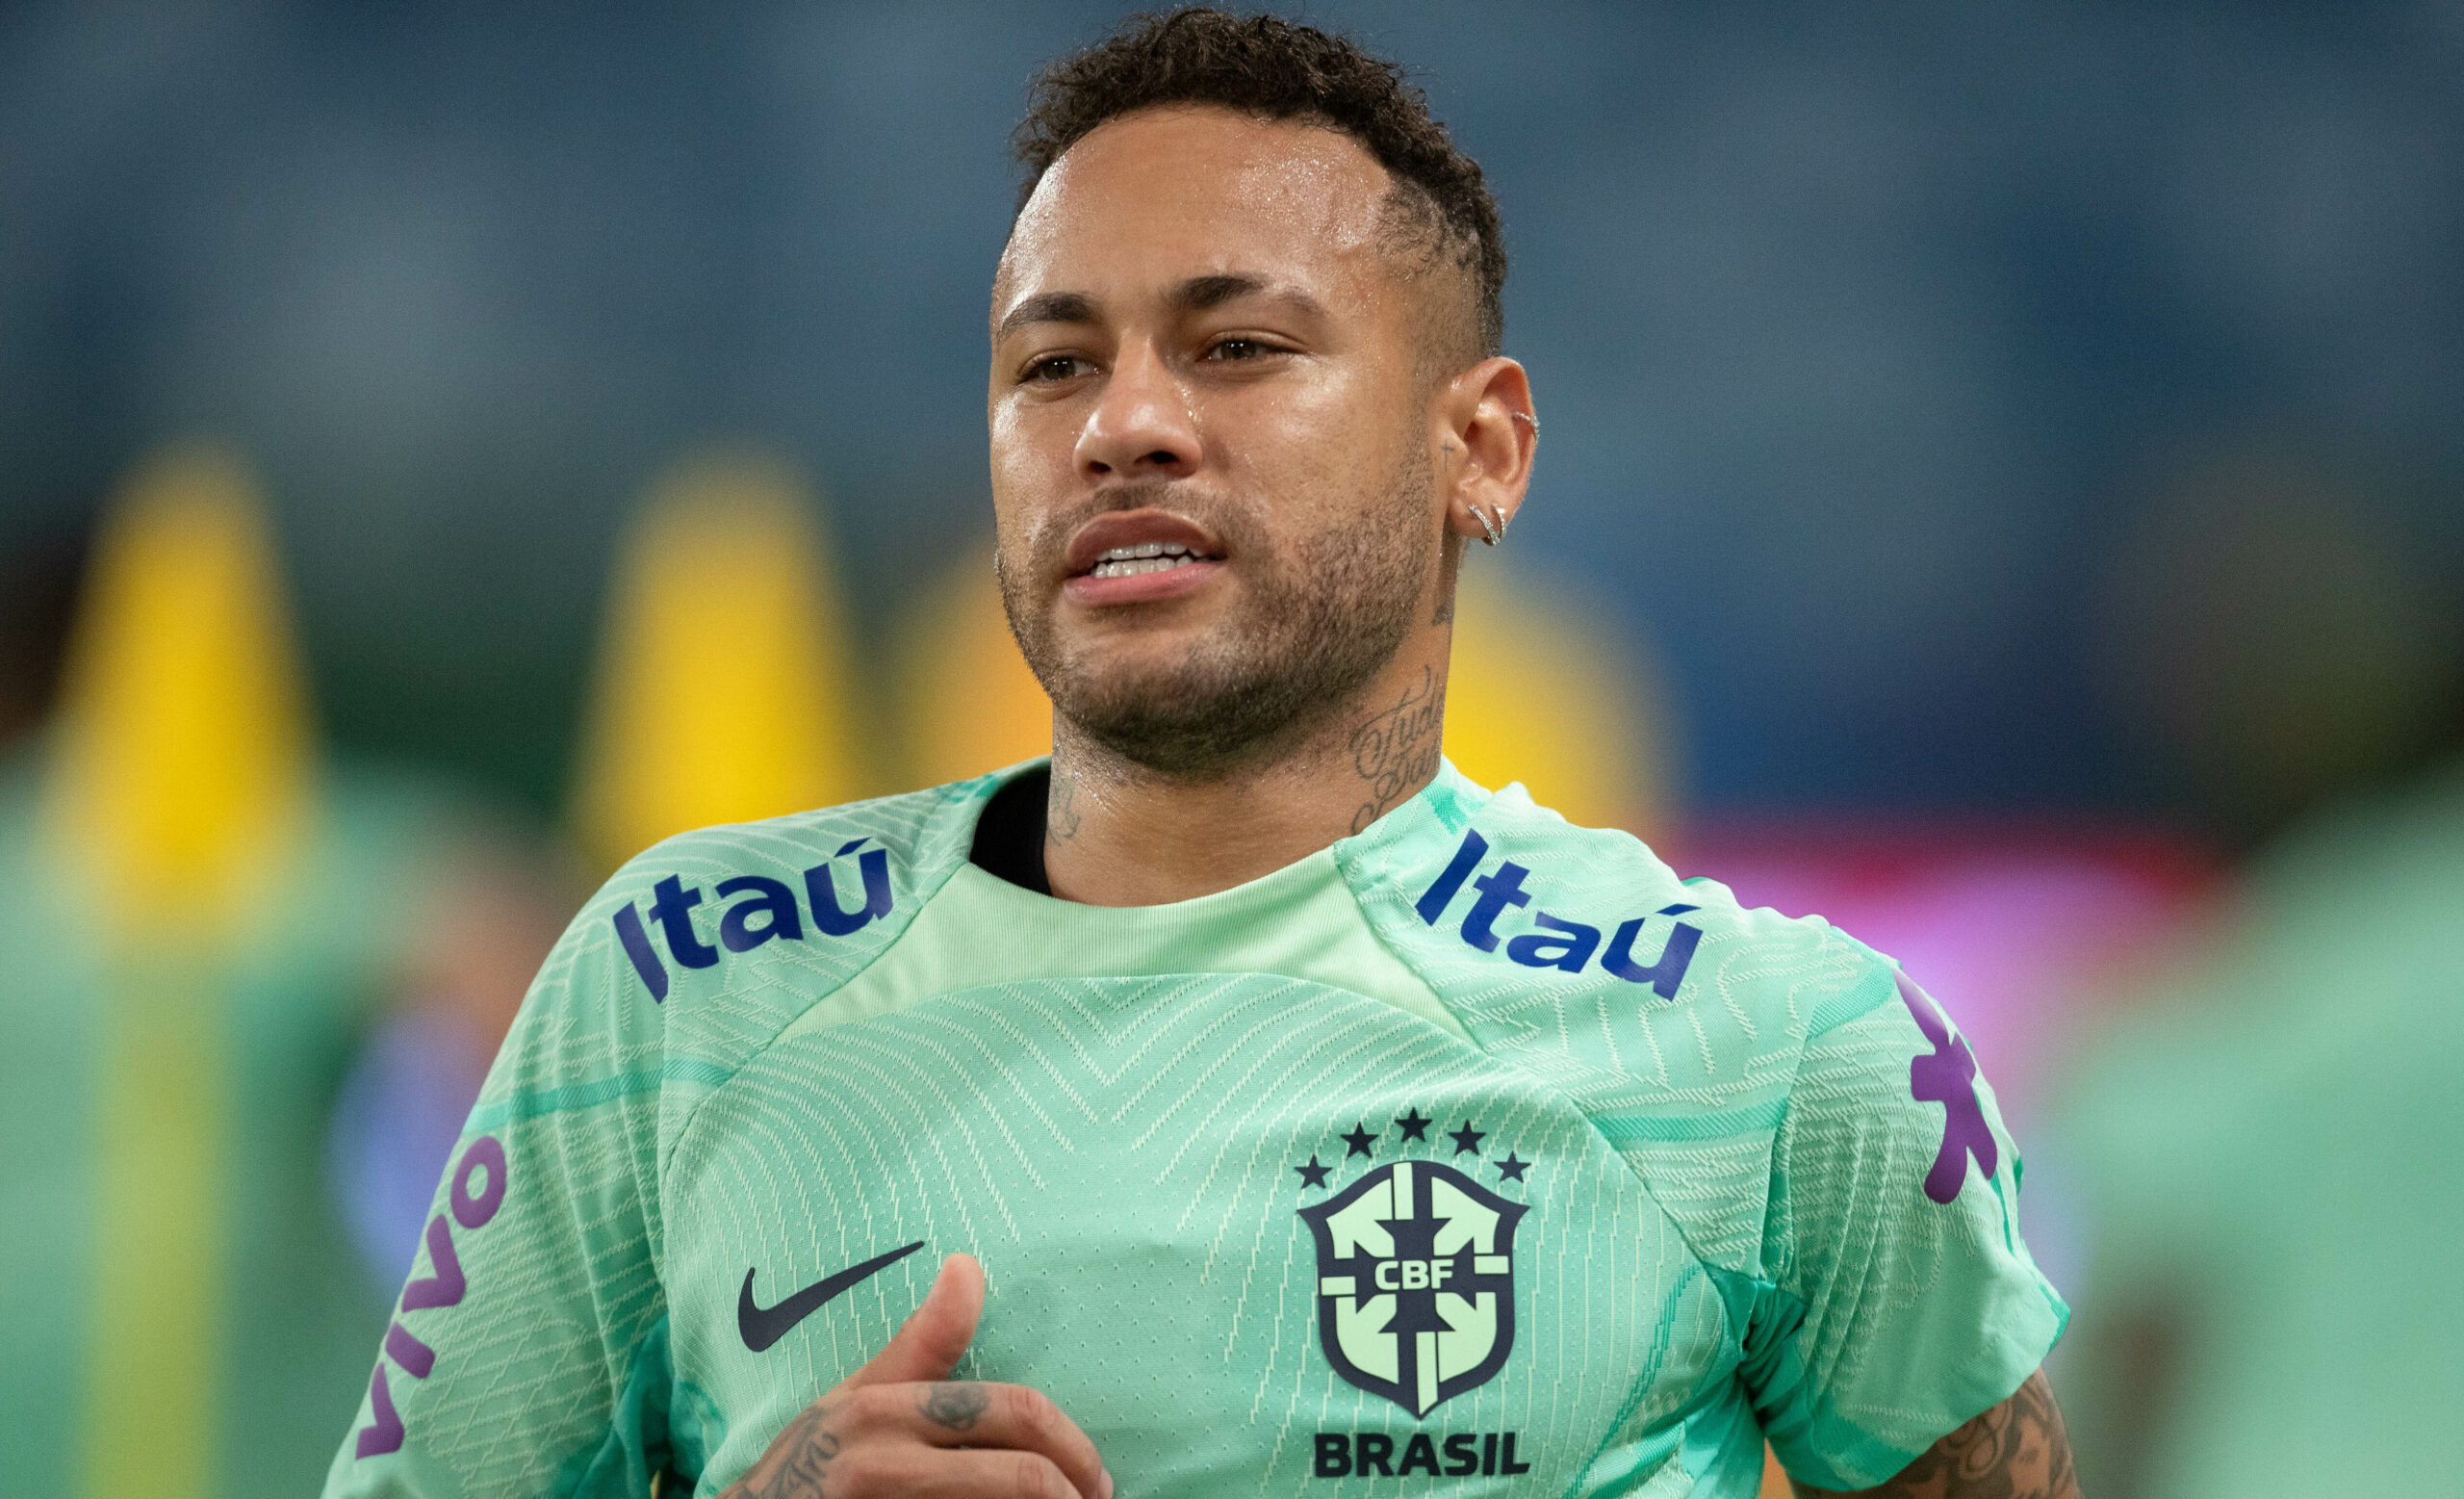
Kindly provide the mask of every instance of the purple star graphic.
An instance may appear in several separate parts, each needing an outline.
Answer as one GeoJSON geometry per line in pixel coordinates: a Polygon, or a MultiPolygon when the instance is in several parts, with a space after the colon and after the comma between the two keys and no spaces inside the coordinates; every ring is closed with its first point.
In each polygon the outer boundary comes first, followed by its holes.
{"type": "Polygon", "coordinates": [[[1899,995],[1934,1050],[1911,1061],[1912,1098],[1943,1103],[1946,1110],[1943,1139],[1923,1184],[1927,1197],[1945,1205],[1955,1200],[1965,1177],[1967,1157],[1972,1155],[1989,1179],[1998,1166],[1998,1150],[1975,1092],[1977,1065],[1965,1040],[1952,1036],[1946,1021],[1930,997],[1901,975],[1894,974],[1899,995]]]}

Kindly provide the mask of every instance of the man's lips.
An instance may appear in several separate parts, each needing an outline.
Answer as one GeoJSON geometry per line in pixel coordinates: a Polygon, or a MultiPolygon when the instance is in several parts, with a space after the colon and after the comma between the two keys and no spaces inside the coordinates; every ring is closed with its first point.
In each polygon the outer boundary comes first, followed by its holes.
{"type": "Polygon", "coordinates": [[[1196,524],[1170,512],[1151,507],[1101,514],[1090,520],[1073,535],[1065,556],[1065,574],[1072,579],[1091,573],[1109,552],[1150,544],[1176,547],[1209,559],[1219,560],[1225,553],[1219,542],[1196,524]]]}
{"type": "Polygon", "coordinates": [[[1153,601],[1181,596],[1198,587],[1223,570],[1224,548],[1202,528],[1182,517],[1156,508],[1142,509],[1100,515],[1086,523],[1072,539],[1066,557],[1067,575],[1063,583],[1064,596],[1075,604],[1091,607],[1153,601]]]}

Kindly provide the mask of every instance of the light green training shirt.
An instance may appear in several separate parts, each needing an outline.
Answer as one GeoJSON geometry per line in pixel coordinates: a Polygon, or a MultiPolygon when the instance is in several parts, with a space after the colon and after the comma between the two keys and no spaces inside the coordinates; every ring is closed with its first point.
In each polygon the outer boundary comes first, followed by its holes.
{"type": "Polygon", "coordinates": [[[2016,1231],[2017,1160],[1964,1039],[1889,964],[1822,923],[1743,909],[1717,884],[1684,884],[1630,836],[1570,826],[1515,787],[1492,795],[1446,766],[1430,788],[1359,835],[1252,883],[1190,902],[1126,909],[1074,905],[1011,886],[967,862],[978,814],[1013,771],[915,794],[671,839],[628,865],[585,910],[544,969],[466,1130],[328,1495],[639,1495],[664,1470],[713,1495],[744,1472],[797,1412],[876,1353],[956,1250],[983,1260],[989,1299],[962,1376],[1039,1386],[1089,1432],[1126,1494],[1755,1493],[1766,1435],[1797,1477],[1828,1488],[1869,1486],[2017,1387],[2056,1339],[2066,1315],[2016,1231]]]}

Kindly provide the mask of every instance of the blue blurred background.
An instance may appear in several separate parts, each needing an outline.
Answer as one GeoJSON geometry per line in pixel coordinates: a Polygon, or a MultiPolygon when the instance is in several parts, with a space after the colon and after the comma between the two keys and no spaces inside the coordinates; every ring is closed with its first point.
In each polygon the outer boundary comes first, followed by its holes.
{"type": "MultiPolygon", "coordinates": [[[[1583,621],[1553,668],[1616,676],[1650,743],[1604,796],[1681,865],[1790,912],[1818,910],[1904,961],[1972,1033],[2031,1153],[2031,1239],[2067,1290],[2098,1253],[2084,1144],[2065,1163],[2059,1079],[2092,1074],[2099,1029],[2234,905],[2240,861],[2464,744],[2464,5],[1312,5],[1300,13],[1405,62],[1500,194],[1512,256],[1507,348],[1532,370],[1548,438],[1504,599],[1583,621]]],[[[447,1010],[480,1058],[577,884],[620,854],[575,811],[630,517],[684,456],[722,445],[792,475],[841,657],[834,735],[859,745],[850,795],[988,766],[919,748],[914,640],[989,539],[982,416],[986,290],[1015,192],[1005,142],[1037,65],[1105,31],[1123,6],[190,4],[0,8],[0,727],[35,807],[99,527],[150,454],[199,436],[241,457],[270,525],[321,762],[438,837],[421,889],[500,889],[511,924],[404,902],[473,956],[454,980],[408,971],[378,931],[299,1103],[377,1288],[342,1341],[364,1365],[474,1069],[418,1037],[447,1010]]],[[[342,1434],[359,1373],[303,1424],[342,1434]]],[[[32,1421],[0,1429],[0,1458],[36,1453],[32,1421]]]]}
{"type": "MultiPolygon", "coordinates": [[[[1520,551],[1612,605],[1666,655],[1693,805],[2185,809],[2194,793],[2108,678],[2127,673],[2129,575],[2203,476],[2253,461],[2451,597],[2464,537],[2464,13],[2424,5],[1950,7],[1325,5],[1307,12],[1407,61],[1500,193],[1511,241],[1510,346],[1534,371],[1551,441],[1520,551]]],[[[135,452],[167,433],[207,428],[241,443],[268,476],[330,737],[343,747],[415,758],[554,805],[618,514],[681,445],[752,433],[823,480],[868,635],[985,520],[982,309],[1014,189],[1003,145],[1032,67],[1113,20],[1111,6],[33,6],[0,20],[0,544],[13,554],[82,524],[135,452]]]]}

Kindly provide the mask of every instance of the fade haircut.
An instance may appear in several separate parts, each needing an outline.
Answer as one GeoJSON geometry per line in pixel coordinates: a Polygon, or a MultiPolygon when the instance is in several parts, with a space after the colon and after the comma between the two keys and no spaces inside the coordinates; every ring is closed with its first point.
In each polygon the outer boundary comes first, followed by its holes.
{"type": "Polygon", "coordinates": [[[1186,7],[1167,13],[1135,15],[1110,38],[1046,65],[1032,83],[1028,112],[1013,136],[1014,151],[1027,173],[1017,201],[1021,210],[1044,175],[1068,148],[1106,121],[1150,107],[1209,104],[1270,119],[1317,124],[1339,131],[1360,144],[1395,180],[1384,208],[1399,248],[1426,265],[1455,270],[1470,291],[1469,317],[1443,320],[1460,329],[1448,352],[1459,367],[1502,350],[1502,292],[1507,267],[1498,211],[1478,165],[1459,150],[1398,65],[1371,56],[1348,39],[1270,15],[1241,17],[1207,7],[1186,7]]]}

